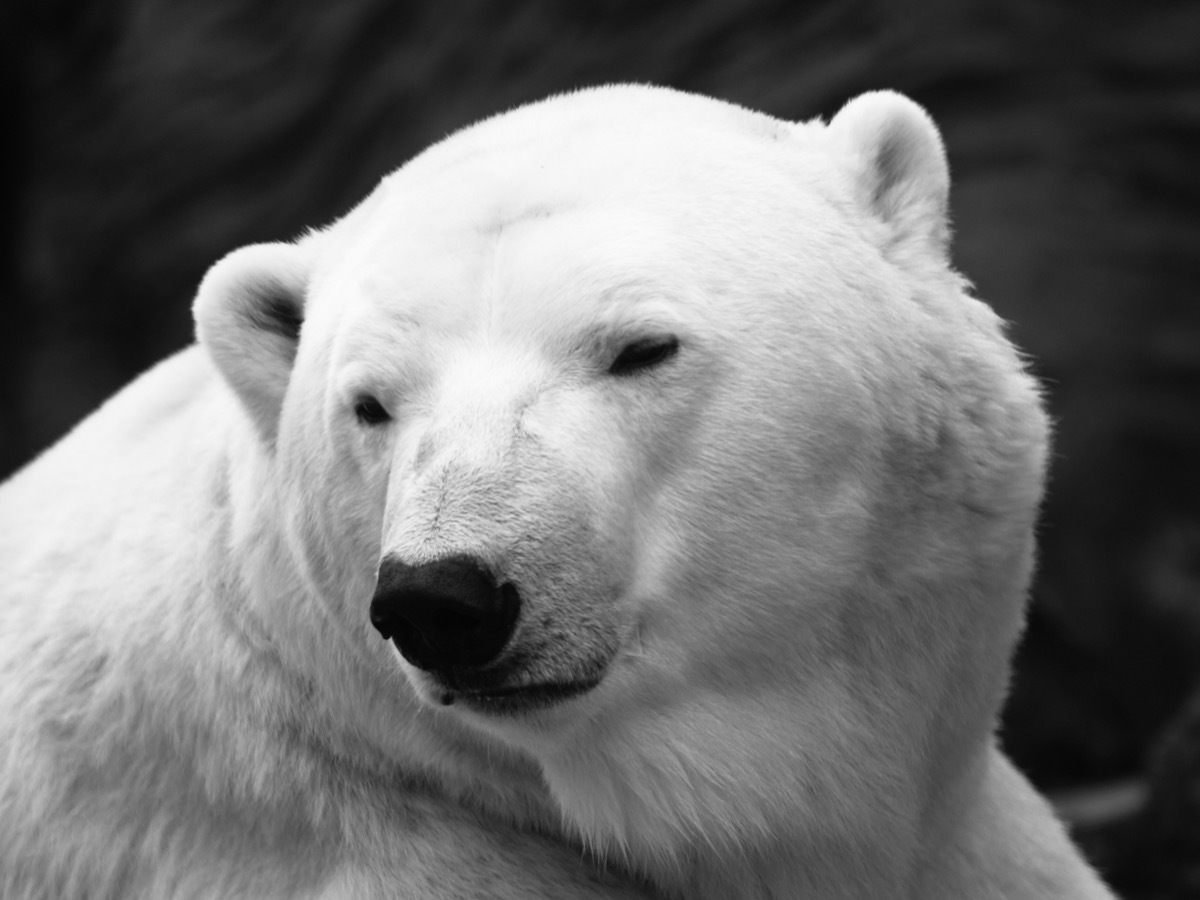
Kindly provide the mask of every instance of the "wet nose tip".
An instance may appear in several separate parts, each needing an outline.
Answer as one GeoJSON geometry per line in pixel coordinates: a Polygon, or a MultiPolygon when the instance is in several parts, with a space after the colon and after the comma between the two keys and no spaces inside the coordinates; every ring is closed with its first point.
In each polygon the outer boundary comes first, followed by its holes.
{"type": "Polygon", "coordinates": [[[478,667],[495,659],[507,643],[515,627],[520,608],[519,592],[511,583],[500,584],[480,562],[469,556],[452,556],[413,566],[391,556],[383,560],[370,610],[371,623],[385,638],[393,640],[405,659],[418,668],[429,670],[457,667],[478,667]]]}

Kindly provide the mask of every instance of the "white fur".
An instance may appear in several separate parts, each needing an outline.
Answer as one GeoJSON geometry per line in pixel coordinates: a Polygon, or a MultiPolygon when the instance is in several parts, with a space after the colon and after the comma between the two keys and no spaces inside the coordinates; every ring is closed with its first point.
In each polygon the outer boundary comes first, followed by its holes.
{"type": "Polygon", "coordinates": [[[413,159],[343,220],[294,244],[245,248],[213,267],[195,303],[201,343],[146,374],[0,491],[0,893],[5,897],[506,897],[1109,898],[1045,804],[996,749],[993,734],[1028,581],[1048,436],[1038,392],[991,311],[970,296],[946,260],[947,169],[938,133],[922,110],[894,93],[863,96],[830,121],[792,125],[705,98],[643,87],[615,87],[554,98],[475,125],[413,159]],[[539,713],[499,717],[437,702],[442,689],[373,633],[366,614],[383,554],[418,562],[469,552],[521,587],[523,606],[516,636],[528,682],[603,674],[592,692],[539,713]],[[628,377],[606,372],[626,342],[668,334],[681,342],[669,363],[628,377]],[[363,394],[379,399],[393,421],[364,428],[352,413],[363,394]],[[304,309],[299,338],[275,312],[304,309]]]}

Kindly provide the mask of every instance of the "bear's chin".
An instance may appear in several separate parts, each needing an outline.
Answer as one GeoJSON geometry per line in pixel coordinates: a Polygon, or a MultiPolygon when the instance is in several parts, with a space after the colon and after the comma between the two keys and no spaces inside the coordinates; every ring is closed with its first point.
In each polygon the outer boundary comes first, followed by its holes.
{"type": "Polygon", "coordinates": [[[589,693],[600,683],[600,678],[576,681],[541,682],[483,690],[461,690],[445,689],[437,698],[437,702],[444,706],[457,705],[476,713],[491,716],[520,716],[547,710],[589,693]]]}
{"type": "Polygon", "coordinates": [[[511,667],[499,667],[496,671],[462,672],[452,669],[444,671],[424,671],[409,664],[404,666],[407,678],[419,701],[425,705],[437,708],[455,707],[456,710],[491,718],[527,717],[569,706],[575,701],[589,694],[600,686],[609,666],[605,663],[589,667],[586,672],[530,674],[511,667]]]}

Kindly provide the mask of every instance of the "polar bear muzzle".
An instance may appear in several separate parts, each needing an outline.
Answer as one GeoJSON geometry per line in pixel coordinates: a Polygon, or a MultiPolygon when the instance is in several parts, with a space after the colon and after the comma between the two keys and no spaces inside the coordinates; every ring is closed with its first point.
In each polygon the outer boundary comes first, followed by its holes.
{"type": "Polygon", "coordinates": [[[423,670],[432,671],[480,667],[494,661],[509,641],[516,625],[520,609],[520,594],[512,583],[499,584],[490,572],[469,556],[452,556],[413,566],[391,556],[383,560],[370,610],[371,622],[384,638],[392,640],[407,662],[423,670]]]}

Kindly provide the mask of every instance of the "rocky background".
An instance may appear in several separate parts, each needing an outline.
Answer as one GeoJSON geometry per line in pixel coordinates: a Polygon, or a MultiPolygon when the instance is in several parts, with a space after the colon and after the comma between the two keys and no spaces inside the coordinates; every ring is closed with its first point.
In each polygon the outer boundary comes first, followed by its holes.
{"type": "Polygon", "coordinates": [[[191,339],[190,298],[207,265],[240,243],[288,237],[338,216],[389,171],[429,142],[474,119],[550,92],[618,80],[650,81],[715,95],[792,119],[832,114],[852,94],[875,87],[899,88],[927,106],[943,128],[953,169],[957,264],[1006,318],[1044,381],[1058,425],[1057,449],[1042,531],[1042,564],[1002,737],[1017,761],[1057,802],[1096,861],[1126,898],[1200,898],[1200,696],[1194,696],[1200,667],[1200,2],[872,0],[604,0],[414,3],[397,0],[9,0],[0,12],[8,153],[3,195],[9,228],[0,259],[0,476],[62,434],[132,375],[191,339]]]}

